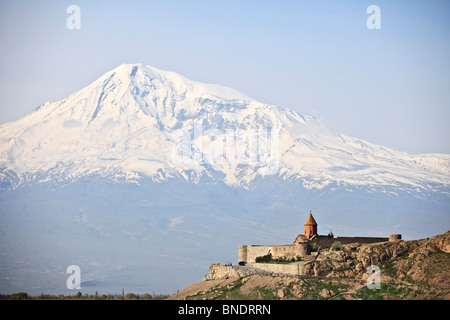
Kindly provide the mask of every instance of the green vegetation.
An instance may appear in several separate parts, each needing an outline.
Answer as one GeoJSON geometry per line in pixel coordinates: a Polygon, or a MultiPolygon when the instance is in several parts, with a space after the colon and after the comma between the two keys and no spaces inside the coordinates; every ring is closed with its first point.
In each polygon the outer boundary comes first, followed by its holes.
{"type": "Polygon", "coordinates": [[[398,275],[398,269],[393,265],[395,264],[393,260],[389,260],[382,263],[382,272],[387,275],[393,278],[396,278],[398,275]]]}
{"type": "Polygon", "coordinates": [[[213,289],[205,293],[202,293],[190,296],[185,299],[190,300],[198,300],[205,299],[209,300],[213,299],[222,300],[240,300],[251,299],[247,296],[244,296],[239,292],[241,287],[243,284],[242,279],[244,278],[240,278],[231,284],[227,286],[221,287],[217,289],[213,289]]]}
{"type": "Polygon", "coordinates": [[[292,258],[282,257],[275,259],[272,258],[271,254],[267,254],[269,255],[260,256],[255,258],[255,262],[258,263],[270,263],[281,264],[285,264],[297,261],[301,261],[303,259],[299,256],[296,256],[296,258],[292,258]]]}
{"type": "Polygon", "coordinates": [[[334,242],[330,248],[330,251],[338,251],[342,249],[342,245],[340,241],[335,241],[337,242],[334,242]]]}
{"type": "Polygon", "coordinates": [[[225,286],[212,288],[207,292],[203,292],[187,297],[188,300],[276,300],[280,299],[287,300],[312,300],[334,299],[332,298],[341,299],[338,294],[346,291],[351,285],[344,283],[336,283],[329,281],[310,279],[312,280],[302,280],[293,284],[288,285],[281,283],[276,287],[257,286],[253,288],[245,290],[240,290],[246,281],[242,281],[248,277],[243,277],[225,286]],[[329,292],[329,296],[325,297],[321,296],[321,292],[325,289],[329,292]],[[277,294],[280,289],[284,294],[281,299],[277,294]]]}
{"type": "Polygon", "coordinates": [[[381,289],[370,289],[365,286],[358,290],[353,296],[358,299],[369,300],[409,300],[413,299],[424,300],[430,300],[447,299],[445,298],[449,293],[449,289],[446,290],[439,286],[415,284],[408,283],[391,281],[386,283],[381,283],[381,289]]]}
{"type": "Polygon", "coordinates": [[[432,277],[438,273],[447,272],[450,268],[448,263],[450,260],[450,253],[447,253],[440,250],[436,249],[436,251],[429,254],[426,261],[424,260],[421,264],[423,268],[426,277],[432,277]]]}
{"type": "Polygon", "coordinates": [[[306,289],[305,294],[301,299],[308,300],[315,300],[332,299],[338,294],[346,291],[350,286],[349,284],[345,283],[335,283],[328,281],[311,279],[309,280],[304,280],[304,285],[306,289]],[[319,295],[324,289],[330,291],[330,297],[326,298],[319,295]]]}
{"type": "Polygon", "coordinates": [[[18,300],[24,300],[29,299],[29,297],[27,293],[23,292],[18,292],[20,293],[14,293],[10,295],[11,297],[11,299],[18,300]]]}
{"type": "Polygon", "coordinates": [[[266,254],[268,255],[260,256],[259,256],[255,258],[255,262],[260,263],[266,263],[272,261],[272,257],[271,254],[266,254]]]}
{"type": "Polygon", "coordinates": [[[59,295],[43,294],[36,296],[31,296],[23,292],[7,294],[0,294],[0,300],[124,300],[163,300],[168,298],[172,295],[158,294],[151,295],[148,293],[141,294],[127,293],[124,298],[121,294],[104,294],[100,295],[96,293],[94,294],[83,294],[79,292],[73,295],[59,295]]]}
{"type": "Polygon", "coordinates": [[[255,290],[252,295],[253,299],[270,300],[276,300],[277,298],[273,291],[264,287],[256,287],[255,290]]]}
{"type": "Polygon", "coordinates": [[[243,286],[245,277],[243,277],[226,286],[221,287],[217,288],[213,288],[209,291],[190,296],[185,299],[190,300],[273,300],[278,299],[274,292],[270,289],[265,287],[258,286],[245,293],[241,292],[241,287],[243,286]]]}
{"type": "Polygon", "coordinates": [[[370,289],[365,286],[356,292],[355,297],[365,300],[402,300],[408,297],[414,291],[412,287],[407,285],[391,282],[386,283],[381,283],[381,289],[370,289]]]}

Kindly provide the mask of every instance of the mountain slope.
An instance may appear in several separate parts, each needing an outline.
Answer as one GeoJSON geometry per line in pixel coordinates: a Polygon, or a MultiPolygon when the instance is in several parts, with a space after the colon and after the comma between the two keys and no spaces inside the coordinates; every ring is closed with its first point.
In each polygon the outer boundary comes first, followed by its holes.
{"type": "Polygon", "coordinates": [[[347,136],[332,134],[315,118],[302,116],[293,111],[257,102],[230,88],[199,83],[177,74],[138,64],[124,64],[105,74],[88,86],[60,101],[46,103],[28,116],[0,127],[0,177],[3,188],[15,188],[27,182],[45,182],[72,181],[92,175],[116,181],[138,182],[146,178],[159,181],[177,177],[196,183],[202,176],[234,186],[249,188],[260,178],[269,175],[276,175],[288,180],[299,180],[306,188],[320,188],[335,183],[353,187],[364,186],[372,189],[387,186],[418,192],[438,190],[447,193],[450,179],[450,155],[440,154],[411,155],[347,136]]]}

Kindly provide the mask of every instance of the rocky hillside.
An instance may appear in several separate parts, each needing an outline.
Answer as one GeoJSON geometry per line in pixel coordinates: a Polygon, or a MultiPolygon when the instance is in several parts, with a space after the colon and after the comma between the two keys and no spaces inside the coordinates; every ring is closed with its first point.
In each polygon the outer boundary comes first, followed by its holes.
{"type": "Polygon", "coordinates": [[[305,258],[302,262],[302,275],[288,275],[270,272],[249,266],[244,267],[238,266],[211,265],[209,274],[200,282],[191,285],[169,299],[358,299],[450,299],[450,230],[444,234],[422,240],[388,242],[373,244],[352,244],[340,246],[334,246],[334,250],[320,250],[312,256],[305,258]],[[366,271],[371,264],[379,267],[381,271],[381,289],[367,289],[366,282],[369,275],[366,271]]]}

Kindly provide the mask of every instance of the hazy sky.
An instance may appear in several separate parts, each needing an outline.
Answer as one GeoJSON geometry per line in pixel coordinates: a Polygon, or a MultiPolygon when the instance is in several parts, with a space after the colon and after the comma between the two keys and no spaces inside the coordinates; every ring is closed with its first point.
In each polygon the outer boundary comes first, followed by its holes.
{"type": "Polygon", "coordinates": [[[337,132],[364,139],[374,143],[413,153],[437,152],[450,154],[450,1],[261,1],[215,1],[211,0],[161,1],[15,1],[0,1],[1,72],[0,77],[0,124],[20,118],[48,100],[53,101],[63,98],[89,84],[106,72],[122,63],[140,63],[180,73],[194,80],[230,86],[259,101],[294,109],[302,114],[315,116],[328,124],[337,132]],[[66,25],[67,7],[73,3],[81,8],[81,30],[69,30],[66,25]],[[369,30],[365,23],[370,16],[365,9],[373,3],[381,8],[381,29],[369,30]]]}

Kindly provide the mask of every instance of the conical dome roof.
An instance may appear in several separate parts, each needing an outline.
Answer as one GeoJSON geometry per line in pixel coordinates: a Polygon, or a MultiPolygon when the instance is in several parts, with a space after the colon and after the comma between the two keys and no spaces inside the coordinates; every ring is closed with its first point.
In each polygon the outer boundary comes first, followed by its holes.
{"type": "Polygon", "coordinates": [[[307,225],[312,225],[310,226],[316,225],[317,225],[317,224],[314,218],[311,213],[310,213],[304,225],[306,226],[307,225]]]}

